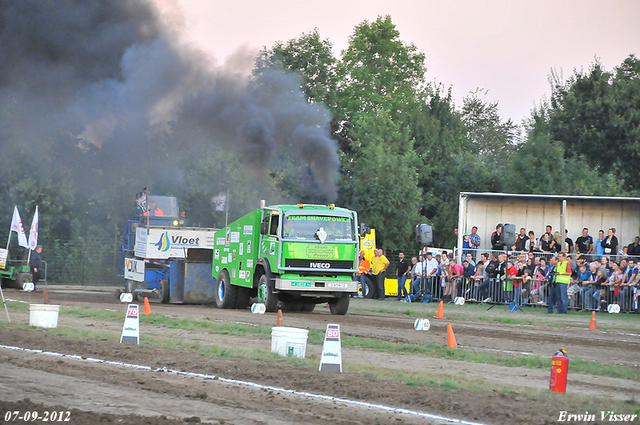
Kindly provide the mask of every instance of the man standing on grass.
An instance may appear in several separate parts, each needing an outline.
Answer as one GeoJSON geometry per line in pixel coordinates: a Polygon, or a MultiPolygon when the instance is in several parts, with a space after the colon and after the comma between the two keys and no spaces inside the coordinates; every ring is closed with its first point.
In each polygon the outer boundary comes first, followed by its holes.
{"type": "Polygon", "coordinates": [[[31,268],[32,279],[34,287],[34,292],[36,289],[36,287],[42,274],[42,262],[40,254],[42,251],[42,246],[38,245],[34,251],[32,251],[31,256],[29,262],[30,270],[31,268]]]}
{"type": "Polygon", "coordinates": [[[399,260],[396,266],[396,273],[398,285],[398,289],[397,300],[407,299],[408,293],[405,286],[406,285],[407,273],[409,269],[409,263],[404,259],[404,255],[401,251],[399,254],[399,260]]]}
{"type": "Polygon", "coordinates": [[[559,301],[558,314],[567,314],[568,298],[567,290],[570,283],[571,275],[572,274],[570,264],[571,260],[565,252],[561,252],[558,257],[558,263],[556,273],[556,281],[558,289],[559,301]]]}
{"type": "Polygon", "coordinates": [[[382,249],[375,249],[375,255],[371,262],[371,267],[372,275],[375,276],[378,294],[378,300],[385,300],[385,285],[386,271],[389,265],[389,261],[383,254],[382,249]]]}

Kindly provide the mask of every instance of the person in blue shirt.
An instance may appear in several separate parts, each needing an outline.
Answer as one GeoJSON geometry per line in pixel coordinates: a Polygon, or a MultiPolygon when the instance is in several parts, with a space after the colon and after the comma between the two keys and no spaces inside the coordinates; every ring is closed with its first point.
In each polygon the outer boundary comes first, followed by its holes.
{"type": "Polygon", "coordinates": [[[604,230],[599,230],[599,234],[598,238],[595,243],[596,250],[595,254],[596,254],[595,260],[600,260],[604,254],[604,248],[602,245],[602,241],[605,239],[604,230]]]}
{"type": "Polygon", "coordinates": [[[582,307],[586,308],[585,301],[591,294],[588,293],[589,286],[590,288],[589,282],[591,279],[591,272],[589,267],[585,264],[580,264],[579,268],[575,282],[577,286],[578,290],[576,292],[579,296],[582,307]]]}
{"type": "Polygon", "coordinates": [[[623,283],[621,286],[621,308],[626,311],[631,309],[633,298],[634,288],[638,283],[638,268],[634,259],[630,258],[627,261],[627,266],[624,272],[625,276],[623,283]]]}

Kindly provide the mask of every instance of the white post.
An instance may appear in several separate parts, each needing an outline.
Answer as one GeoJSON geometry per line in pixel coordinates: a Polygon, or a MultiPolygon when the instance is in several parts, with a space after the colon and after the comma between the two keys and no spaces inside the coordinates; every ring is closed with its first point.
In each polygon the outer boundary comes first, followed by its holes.
{"type": "Polygon", "coordinates": [[[228,224],[228,218],[229,200],[229,189],[227,189],[225,207],[225,228],[228,224]]]}
{"type": "Polygon", "coordinates": [[[565,252],[565,240],[566,218],[566,209],[567,201],[563,199],[562,203],[561,218],[561,227],[560,231],[561,235],[561,252],[565,252]]]}

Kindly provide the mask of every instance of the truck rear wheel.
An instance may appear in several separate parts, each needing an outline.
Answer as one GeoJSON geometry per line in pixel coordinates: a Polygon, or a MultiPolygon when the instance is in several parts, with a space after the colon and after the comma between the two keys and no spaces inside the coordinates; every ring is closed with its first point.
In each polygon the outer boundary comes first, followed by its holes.
{"type": "Polygon", "coordinates": [[[133,294],[132,295],[132,301],[137,301],[138,299],[136,293],[134,292],[137,287],[137,282],[135,281],[126,279],[125,281],[125,285],[124,292],[133,294]]]}
{"type": "Polygon", "coordinates": [[[291,300],[283,302],[283,309],[284,311],[295,312],[301,311],[303,306],[303,301],[298,299],[299,300],[291,300]]]}
{"type": "Polygon", "coordinates": [[[350,301],[349,294],[344,293],[338,298],[329,300],[329,305],[331,314],[336,315],[345,315],[348,310],[349,304],[349,299],[350,301]]]}
{"type": "Polygon", "coordinates": [[[28,273],[19,273],[17,277],[16,278],[15,284],[16,288],[21,289],[23,289],[23,286],[25,283],[32,282],[32,275],[28,273]]]}
{"type": "Polygon", "coordinates": [[[219,274],[216,283],[216,304],[218,308],[235,308],[237,299],[238,287],[231,284],[229,274],[227,270],[222,270],[219,274]]]}
{"type": "Polygon", "coordinates": [[[248,307],[251,293],[251,288],[243,287],[237,287],[238,294],[237,292],[236,310],[237,309],[245,309],[248,307]]]}
{"type": "Polygon", "coordinates": [[[310,303],[309,301],[304,303],[303,303],[301,311],[306,312],[311,312],[315,309],[316,303],[312,301],[310,303]]]}
{"type": "Polygon", "coordinates": [[[376,293],[376,288],[374,285],[373,281],[367,276],[365,278],[365,284],[366,288],[363,288],[363,297],[369,299],[374,298],[374,297],[376,293]]]}
{"type": "Polygon", "coordinates": [[[265,304],[266,310],[268,312],[274,312],[277,310],[278,300],[278,296],[273,291],[272,286],[268,280],[266,275],[263,274],[259,279],[258,288],[258,295],[257,293],[258,302],[265,304]]]}
{"type": "Polygon", "coordinates": [[[170,298],[170,295],[169,282],[167,279],[163,279],[160,283],[158,287],[159,293],[159,298],[161,303],[168,303],[170,298]]]}

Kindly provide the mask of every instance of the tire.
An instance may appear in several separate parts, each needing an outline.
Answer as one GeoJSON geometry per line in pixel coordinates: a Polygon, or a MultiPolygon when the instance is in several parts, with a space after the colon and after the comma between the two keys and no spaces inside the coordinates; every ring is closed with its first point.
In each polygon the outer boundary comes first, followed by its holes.
{"type": "Polygon", "coordinates": [[[161,303],[168,303],[170,298],[170,293],[169,282],[167,279],[163,279],[160,283],[158,287],[159,293],[159,299],[161,303]]]}
{"type": "Polygon", "coordinates": [[[311,312],[315,309],[316,303],[312,301],[310,302],[306,302],[302,304],[302,308],[301,311],[306,312],[311,312]]]}
{"type": "Polygon", "coordinates": [[[138,298],[134,291],[137,287],[137,282],[132,280],[130,280],[126,279],[125,282],[124,292],[133,294],[132,295],[132,301],[136,301],[139,299],[138,298]]]}
{"type": "Polygon", "coordinates": [[[237,287],[237,291],[236,309],[246,309],[249,305],[251,292],[251,288],[243,287],[237,287]]]}
{"type": "Polygon", "coordinates": [[[367,276],[365,278],[365,284],[367,287],[366,293],[362,295],[365,297],[363,298],[371,299],[375,297],[377,288],[374,284],[372,280],[367,276]]]}
{"type": "Polygon", "coordinates": [[[24,283],[30,282],[34,281],[32,279],[32,275],[29,273],[19,273],[17,277],[16,276],[15,284],[14,284],[16,288],[21,289],[23,288],[24,283]]]}
{"type": "Polygon", "coordinates": [[[345,315],[348,310],[349,306],[349,301],[350,299],[349,294],[344,293],[338,298],[329,300],[329,304],[330,310],[332,315],[345,315]]]}
{"type": "Polygon", "coordinates": [[[229,274],[227,270],[222,270],[219,274],[216,283],[216,292],[215,297],[217,308],[235,308],[236,306],[238,291],[238,287],[231,284],[229,274]]]}
{"type": "Polygon", "coordinates": [[[292,300],[284,302],[283,303],[283,309],[284,311],[293,312],[298,312],[302,310],[303,306],[303,301],[301,300],[292,300]]]}
{"type": "Polygon", "coordinates": [[[264,274],[260,276],[258,284],[258,295],[257,293],[258,302],[264,303],[266,308],[266,312],[273,312],[277,311],[278,301],[278,296],[273,291],[272,285],[268,280],[266,275],[264,274]]]}

